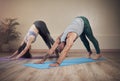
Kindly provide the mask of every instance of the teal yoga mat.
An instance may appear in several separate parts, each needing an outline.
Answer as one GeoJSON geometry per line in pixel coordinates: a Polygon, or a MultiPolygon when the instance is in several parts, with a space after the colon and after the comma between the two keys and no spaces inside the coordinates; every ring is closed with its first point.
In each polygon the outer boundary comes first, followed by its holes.
{"type": "MultiPolygon", "coordinates": [[[[103,58],[101,58],[97,60],[95,60],[88,58],[74,58],[70,59],[67,59],[63,61],[59,67],[62,66],[67,66],[77,64],[87,63],[92,62],[96,62],[106,60],[103,58]]],[[[54,67],[50,67],[49,64],[51,64],[55,62],[56,61],[47,61],[43,64],[39,64],[29,63],[23,65],[26,66],[39,69],[45,69],[52,68],[54,67]]]]}

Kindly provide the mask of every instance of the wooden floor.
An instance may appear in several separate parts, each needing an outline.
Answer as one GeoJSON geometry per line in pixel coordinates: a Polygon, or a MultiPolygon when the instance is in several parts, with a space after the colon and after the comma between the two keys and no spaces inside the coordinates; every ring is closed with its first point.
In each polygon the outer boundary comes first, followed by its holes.
{"type": "MultiPolygon", "coordinates": [[[[69,66],[59,67],[48,69],[37,69],[29,67],[26,67],[22,65],[29,62],[31,62],[38,60],[36,59],[28,59],[24,60],[8,61],[0,61],[0,81],[120,81],[120,52],[107,52],[103,53],[103,55],[106,59],[105,61],[97,62],[88,63],[73,65],[69,66]]],[[[79,52],[73,52],[72,54],[71,52],[67,58],[76,57],[82,57],[86,55],[79,52]]],[[[0,54],[0,57],[6,56],[9,54],[0,54]]]]}

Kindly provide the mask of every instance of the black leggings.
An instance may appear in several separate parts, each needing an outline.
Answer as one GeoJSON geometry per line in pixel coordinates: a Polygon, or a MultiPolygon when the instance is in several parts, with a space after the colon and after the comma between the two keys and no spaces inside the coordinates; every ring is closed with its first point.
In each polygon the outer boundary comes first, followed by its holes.
{"type": "MultiPolygon", "coordinates": [[[[24,55],[23,54],[22,58],[31,58],[32,56],[30,53],[30,49],[28,49],[24,55]]],[[[24,42],[22,46],[20,46],[18,50],[18,54],[22,52],[25,48],[26,47],[26,43],[24,42]]]]}
{"type": "Polygon", "coordinates": [[[40,21],[35,21],[34,24],[37,29],[38,29],[39,33],[39,34],[42,38],[50,50],[51,46],[52,44],[53,46],[54,41],[50,34],[50,33],[45,23],[46,22],[40,21]]]}
{"type": "MultiPolygon", "coordinates": [[[[35,21],[34,24],[37,29],[38,29],[39,33],[39,34],[42,38],[48,47],[50,49],[54,43],[55,42],[53,38],[52,38],[48,29],[45,23],[46,22],[40,21],[35,21]]],[[[55,51],[57,56],[59,57],[57,48],[55,51]]]]}

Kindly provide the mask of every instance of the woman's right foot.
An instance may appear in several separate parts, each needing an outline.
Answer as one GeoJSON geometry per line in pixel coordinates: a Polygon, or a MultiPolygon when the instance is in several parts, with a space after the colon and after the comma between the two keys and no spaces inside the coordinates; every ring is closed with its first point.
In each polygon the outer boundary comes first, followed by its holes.
{"type": "Polygon", "coordinates": [[[91,58],[92,52],[88,52],[86,56],[86,58],[91,58]]]}

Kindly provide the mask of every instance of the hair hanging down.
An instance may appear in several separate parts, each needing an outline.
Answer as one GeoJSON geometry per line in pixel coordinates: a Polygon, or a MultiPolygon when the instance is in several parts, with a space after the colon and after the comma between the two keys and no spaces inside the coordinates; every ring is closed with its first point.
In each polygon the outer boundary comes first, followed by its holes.
{"type": "MultiPolygon", "coordinates": [[[[26,53],[21,57],[24,58],[31,58],[32,56],[30,53],[30,49],[28,49],[26,53]]],[[[26,45],[25,41],[22,45],[23,46],[20,46],[18,50],[18,54],[22,52],[26,46],[26,45]]]]}

